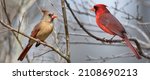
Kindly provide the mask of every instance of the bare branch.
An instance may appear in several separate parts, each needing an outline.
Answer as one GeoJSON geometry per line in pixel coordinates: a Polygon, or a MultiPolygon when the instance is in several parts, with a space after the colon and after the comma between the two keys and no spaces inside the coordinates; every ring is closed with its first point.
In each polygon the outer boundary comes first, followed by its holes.
{"type": "MultiPolygon", "coordinates": [[[[61,0],[62,11],[63,15],[64,22],[64,26],[66,38],[66,54],[69,59],[70,59],[70,51],[69,46],[70,48],[69,41],[69,35],[68,26],[67,17],[65,4],[64,0],[61,0]]],[[[69,62],[70,64],[70,61],[69,62]]]]}
{"type": "Polygon", "coordinates": [[[30,39],[40,43],[41,44],[42,44],[50,48],[57,53],[62,57],[68,62],[69,60],[67,57],[63,55],[63,53],[59,51],[59,50],[55,48],[50,45],[49,45],[44,42],[38,40],[32,37],[30,37],[25,34],[21,32],[17,32],[19,31],[14,29],[9,25],[5,24],[4,22],[0,20],[0,23],[5,27],[14,32],[16,32],[30,39]]]}
{"type": "MultiPolygon", "coordinates": [[[[86,27],[85,29],[84,27],[77,18],[71,8],[68,2],[66,1],[68,0],[65,0],[67,6],[72,14],[74,18],[77,22],[80,27],[90,36],[99,41],[110,43],[119,43],[123,41],[124,40],[109,40],[101,38],[98,37],[94,35],[87,31],[86,27]]],[[[139,43],[136,39],[131,39],[129,40],[135,42],[136,45],[138,49],[140,55],[148,59],[150,59],[150,56],[145,55],[142,51],[141,47],[139,43]]],[[[128,14],[127,12],[126,14],[128,14]]]]}
{"type": "Polygon", "coordinates": [[[88,55],[87,57],[87,61],[96,61],[94,60],[99,61],[100,61],[104,63],[105,62],[116,59],[121,58],[136,57],[133,55],[127,55],[130,53],[127,53],[118,55],[113,55],[110,57],[102,57],[100,56],[96,58],[88,55]]]}
{"type": "MultiPolygon", "coordinates": [[[[1,4],[3,8],[5,14],[7,18],[8,23],[11,27],[11,21],[7,12],[7,10],[5,0],[1,1],[1,4]]],[[[23,47],[21,43],[21,42],[17,36],[14,32],[12,32],[16,39],[22,49],[23,49],[23,47]]],[[[28,62],[30,62],[27,54],[26,58],[28,62]]],[[[11,48],[11,43],[9,42],[10,50],[11,48]]],[[[9,37],[10,39],[12,38],[10,37],[9,37]]],[[[9,53],[10,53],[10,52],[9,51],[9,53]]]]}
{"type": "MultiPolygon", "coordinates": [[[[137,14],[138,15],[134,16],[125,11],[121,9],[121,10],[116,7],[113,7],[111,8],[117,11],[126,15],[128,16],[124,18],[128,20],[135,20],[140,22],[143,21],[143,17],[139,15],[139,13],[137,9],[136,12],[137,10],[137,14]]],[[[137,8],[138,10],[139,9],[138,5],[137,8]]]]}

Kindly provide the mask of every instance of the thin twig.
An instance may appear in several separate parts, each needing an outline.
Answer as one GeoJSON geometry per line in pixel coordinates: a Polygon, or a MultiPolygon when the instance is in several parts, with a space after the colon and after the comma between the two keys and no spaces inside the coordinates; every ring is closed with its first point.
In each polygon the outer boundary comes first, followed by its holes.
{"type": "MultiPolygon", "coordinates": [[[[21,26],[25,16],[25,13],[24,13],[21,20],[19,21],[18,32],[20,32],[21,26]]],[[[19,34],[17,34],[17,37],[19,37],[19,34]]]]}
{"type": "Polygon", "coordinates": [[[41,54],[34,56],[33,54],[33,59],[31,61],[32,63],[34,59],[42,56],[46,54],[51,51],[53,50],[49,50],[41,54]]]}
{"type": "MultiPolygon", "coordinates": [[[[8,21],[8,23],[11,27],[11,22],[6,9],[6,5],[5,0],[3,0],[3,3],[1,0],[1,4],[2,6],[4,11],[8,21]]],[[[14,32],[12,32],[16,39],[22,49],[23,49],[23,47],[21,43],[21,42],[17,36],[14,32]]],[[[30,61],[28,57],[28,56],[27,54],[26,58],[29,63],[30,63],[30,61]]]]}
{"type": "MultiPolygon", "coordinates": [[[[125,17],[127,20],[135,20],[140,22],[143,21],[143,17],[139,15],[138,16],[139,12],[137,12],[138,14],[136,16],[134,16],[130,14],[123,10],[120,10],[120,9],[114,7],[111,8],[113,9],[128,16],[127,17],[125,17]]],[[[138,8],[137,8],[138,9],[138,8]]],[[[137,10],[138,11],[138,10],[137,10]]]]}
{"type": "MultiPolygon", "coordinates": [[[[66,54],[69,59],[70,59],[70,51],[69,46],[70,48],[69,41],[69,35],[68,26],[67,17],[65,4],[64,0],[61,0],[62,11],[63,15],[64,22],[64,26],[66,38],[66,54]]],[[[71,62],[70,60],[69,63],[71,62]]]]}
{"type": "Polygon", "coordinates": [[[126,58],[131,57],[135,57],[135,55],[126,55],[130,53],[126,53],[124,54],[117,55],[113,55],[110,57],[104,57],[100,56],[96,58],[88,55],[86,60],[89,61],[98,61],[96,60],[103,62],[103,63],[108,61],[120,58],[126,58]]]}

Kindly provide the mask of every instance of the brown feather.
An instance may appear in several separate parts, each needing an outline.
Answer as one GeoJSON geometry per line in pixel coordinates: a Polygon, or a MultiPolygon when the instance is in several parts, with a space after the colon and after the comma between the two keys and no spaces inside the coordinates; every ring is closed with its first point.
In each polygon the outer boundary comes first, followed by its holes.
{"type": "Polygon", "coordinates": [[[28,44],[24,50],[22,52],[18,59],[18,60],[22,61],[31,47],[33,46],[29,44],[28,44]]]}
{"type": "MultiPolygon", "coordinates": [[[[56,18],[54,14],[52,14],[50,13],[50,14],[48,12],[47,10],[44,10],[42,11],[44,15],[43,16],[40,22],[34,27],[33,31],[32,31],[30,36],[40,40],[41,41],[45,41],[45,40],[53,30],[54,25],[53,24],[53,19],[56,18]],[[51,14],[52,15],[50,17],[49,15],[51,14]]],[[[28,45],[26,47],[22,52],[18,59],[18,60],[22,61],[26,55],[29,50],[35,42],[34,40],[29,39],[28,45]]],[[[40,44],[39,43],[35,46],[39,46],[40,44]]]]}

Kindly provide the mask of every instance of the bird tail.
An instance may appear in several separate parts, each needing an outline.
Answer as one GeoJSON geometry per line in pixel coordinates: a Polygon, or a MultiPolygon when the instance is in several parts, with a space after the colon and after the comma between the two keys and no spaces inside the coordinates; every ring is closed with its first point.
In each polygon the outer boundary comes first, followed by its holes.
{"type": "Polygon", "coordinates": [[[33,46],[29,44],[28,44],[24,50],[22,52],[18,59],[18,60],[22,61],[31,47],[33,46]]]}
{"type": "Polygon", "coordinates": [[[124,38],[123,38],[126,43],[127,46],[132,50],[135,55],[137,59],[141,59],[141,57],[138,52],[132,45],[130,42],[130,41],[126,35],[124,35],[124,38]]]}

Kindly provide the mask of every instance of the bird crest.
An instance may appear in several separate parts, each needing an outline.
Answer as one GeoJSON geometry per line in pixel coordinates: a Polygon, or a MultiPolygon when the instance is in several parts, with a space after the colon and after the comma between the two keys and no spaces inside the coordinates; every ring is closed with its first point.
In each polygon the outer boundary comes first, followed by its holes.
{"type": "Polygon", "coordinates": [[[108,7],[104,4],[95,4],[97,5],[93,5],[96,7],[108,7]]]}

